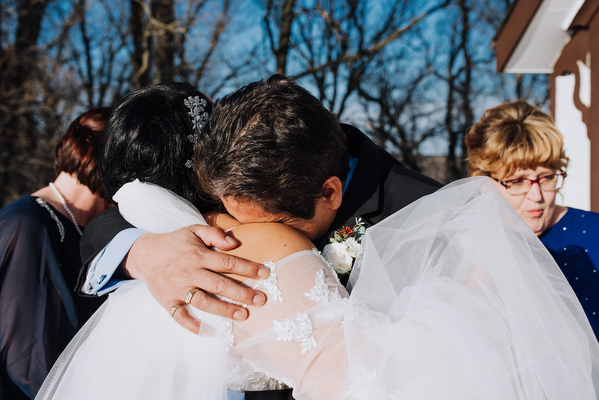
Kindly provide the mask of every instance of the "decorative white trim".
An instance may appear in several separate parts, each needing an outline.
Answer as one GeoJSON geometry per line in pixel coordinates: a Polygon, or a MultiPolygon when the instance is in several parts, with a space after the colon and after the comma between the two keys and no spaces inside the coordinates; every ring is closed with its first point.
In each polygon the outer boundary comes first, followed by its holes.
{"type": "Polygon", "coordinates": [[[321,269],[316,272],[315,284],[310,291],[303,294],[317,303],[328,303],[334,300],[342,299],[338,291],[338,287],[333,290],[335,291],[331,291],[325,282],[325,269],[321,269]]]}
{"type": "Polygon", "coordinates": [[[304,354],[316,346],[317,342],[312,335],[312,321],[306,313],[299,311],[296,317],[280,321],[274,320],[274,326],[275,330],[279,336],[276,341],[288,342],[293,340],[301,343],[302,350],[300,354],[304,354]]]}
{"type": "Polygon", "coordinates": [[[280,290],[277,285],[277,275],[276,271],[277,267],[275,263],[271,261],[268,261],[262,264],[269,269],[270,273],[269,277],[266,279],[258,282],[254,287],[254,290],[261,286],[265,288],[272,297],[272,300],[282,302],[284,301],[280,290]]]}

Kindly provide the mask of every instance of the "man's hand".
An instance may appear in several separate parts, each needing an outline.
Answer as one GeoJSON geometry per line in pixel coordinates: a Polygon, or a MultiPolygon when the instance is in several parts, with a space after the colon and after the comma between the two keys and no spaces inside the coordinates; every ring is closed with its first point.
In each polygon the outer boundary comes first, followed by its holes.
{"type": "MultiPolygon", "coordinates": [[[[213,250],[207,247],[213,247],[223,250],[230,250],[238,246],[237,240],[227,234],[220,228],[197,225],[192,225],[167,234],[144,234],[135,242],[124,262],[124,266],[129,275],[146,283],[151,293],[167,311],[173,306],[184,304],[187,292],[195,288],[200,288],[193,296],[190,305],[209,313],[237,320],[245,320],[248,316],[248,312],[244,307],[222,301],[212,295],[217,294],[248,305],[261,306],[266,302],[265,294],[242,285],[220,273],[228,273],[255,279],[266,279],[269,274],[268,269],[262,265],[213,250]]],[[[199,332],[201,323],[190,315],[185,307],[181,307],[173,315],[174,320],[185,328],[195,333],[199,332]]]]}

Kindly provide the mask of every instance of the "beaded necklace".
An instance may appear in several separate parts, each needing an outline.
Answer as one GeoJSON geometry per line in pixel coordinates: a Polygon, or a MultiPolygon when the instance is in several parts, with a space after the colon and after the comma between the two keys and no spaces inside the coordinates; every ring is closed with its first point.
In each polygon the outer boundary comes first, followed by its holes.
{"type": "Polygon", "coordinates": [[[82,232],[80,228],[74,215],[67,205],[66,202],[65,198],[63,196],[53,183],[52,182],[48,184],[53,190],[59,198],[63,206],[70,217],[76,229],[80,236],[82,235],[82,232]]]}
{"type": "Polygon", "coordinates": [[[37,203],[48,211],[52,219],[55,220],[56,224],[57,224],[60,236],[60,240],[61,244],[64,240],[65,234],[65,229],[63,224],[62,223],[44,199],[38,197],[36,200],[37,203]]]}

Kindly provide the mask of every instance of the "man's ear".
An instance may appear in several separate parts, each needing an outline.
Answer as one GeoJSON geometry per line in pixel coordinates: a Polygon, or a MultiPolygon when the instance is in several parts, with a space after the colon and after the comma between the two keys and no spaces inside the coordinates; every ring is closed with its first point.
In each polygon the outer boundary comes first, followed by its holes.
{"type": "Polygon", "coordinates": [[[343,184],[339,178],[335,176],[330,176],[332,177],[327,178],[322,186],[322,191],[323,201],[329,208],[333,210],[337,210],[341,206],[342,200],[343,188],[343,184]]]}

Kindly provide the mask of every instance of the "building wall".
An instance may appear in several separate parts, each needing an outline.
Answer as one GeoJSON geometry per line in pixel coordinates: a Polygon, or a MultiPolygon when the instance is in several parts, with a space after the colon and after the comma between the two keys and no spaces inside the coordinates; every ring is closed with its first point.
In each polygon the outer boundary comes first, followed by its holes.
{"type": "Polygon", "coordinates": [[[599,21],[595,18],[590,25],[590,29],[584,29],[573,32],[571,39],[562,50],[559,58],[555,64],[551,78],[551,112],[556,121],[556,126],[564,133],[566,150],[571,162],[568,171],[567,185],[563,191],[563,198],[559,201],[565,205],[599,212],[599,157],[591,155],[599,153],[599,68],[591,66],[599,64],[599,50],[591,39],[599,34],[599,21]]]}
{"type": "MultiPolygon", "coordinates": [[[[568,175],[561,193],[557,198],[556,202],[561,205],[590,210],[590,143],[587,133],[587,128],[582,119],[582,112],[577,109],[573,101],[575,89],[576,77],[573,73],[565,76],[559,76],[555,78],[555,107],[554,116],[557,128],[561,131],[564,136],[566,154],[569,158],[568,175]]],[[[590,81],[585,84],[581,85],[579,91],[590,95],[590,81]]]]}

